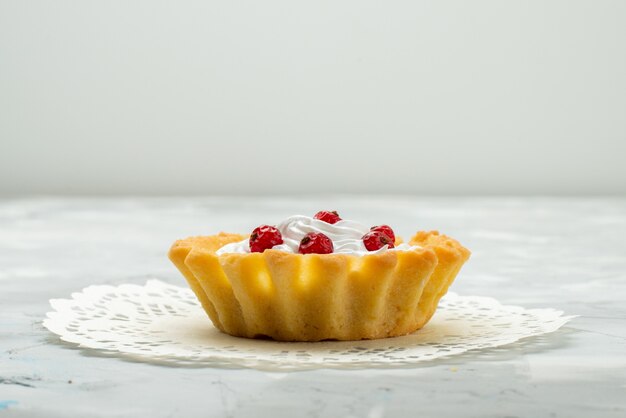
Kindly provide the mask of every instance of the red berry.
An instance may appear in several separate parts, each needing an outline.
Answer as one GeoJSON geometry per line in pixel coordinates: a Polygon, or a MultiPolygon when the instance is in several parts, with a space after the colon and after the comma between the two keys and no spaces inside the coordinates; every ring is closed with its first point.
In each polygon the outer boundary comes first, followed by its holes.
{"type": "Polygon", "coordinates": [[[370,231],[363,236],[362,239],[367,250],[370,251],[374,251],[379,249],[388,244],[388,248],[394,248],[394,242],[384,233],[380,231],[370,231]]]}
{"type": "Polygon", "coordinates": [[[337,222],[342,220],[338,214],[337,211],[319,211],[319,212],[315,214],[314,218],[328,223],[330,224],[334,224],[337,222]]]}
{"type": "Polygon", "coordinates": [[[319,254],[327,254],[332,253],[334,249],[333,244],[330,238],[324,234],[320,233],[310,232],[301,240],[298,251],[302,254],[310,254],[314,253],[319,254]]]}
{"type": "Polygon", "coordinates": [[[267,225],[263,225],[254,229],[249,240],[250,252],[262,252],[267,249],[269,249],[276,245],[282,244],[283,242],[282,236],[279,230],[275,227],[267,225]]]}
{"type": "Polygon", "coordinates": [[[371,231],[378,231],[383,233],[388,236],[391,241],[391,242],[395,242],[395,236],[394,232],[390,226],[386,225],[382,225],[378,226],[375,226],[370,228],[371,231]]]}

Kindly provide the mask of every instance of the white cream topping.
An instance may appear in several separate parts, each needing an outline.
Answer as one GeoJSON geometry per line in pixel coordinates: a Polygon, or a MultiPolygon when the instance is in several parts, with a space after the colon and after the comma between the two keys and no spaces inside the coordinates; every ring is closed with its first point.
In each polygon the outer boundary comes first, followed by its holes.
{"type": "MultiPolygon", "coordinates": [[[[332,224],[306,216],[296,215],[288,218],[276,226],[283,238],[283,243],[271,248],[275,250],[280,250],[291,253],[298,253],[299,244],[303,237],[310,232],[322,233],[332,240],[334,248],[333,253],[338,253],[359,255],[380,253],[389,250],[387,245],[376,251],[367,251],[362,240],[363,235],[369,232],[369,228],[359,223],[348,220],[342,220],[332,224]]],[[[228,253],[250,253],[249,238],[244,240],[224,245],[215,253],[218,255],[228,253]]],[[[403,243],[390,250],[408,251],[420,248],[403,243]]]]}

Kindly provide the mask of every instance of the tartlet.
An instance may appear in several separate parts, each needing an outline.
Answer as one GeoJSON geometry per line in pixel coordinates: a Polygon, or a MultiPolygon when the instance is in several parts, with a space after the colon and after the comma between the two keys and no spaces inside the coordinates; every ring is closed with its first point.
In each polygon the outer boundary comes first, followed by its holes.
{"type": "Polygon", "coordinates": [[[215,254],[224,245],[246,240],[246,235],[223,233],[217,235],[192,237],[176,241],[169,250],[169,258],[183,274],[211,320],[218,329],[233,336],[253,338],[269,338],[280,341],[354,340],[383,338],[409,334],[423,327],[433,315],[441,298],[447,291],[464,263],[471,253],[455,240],[435,231],[417,233],[407,243],[413,247],[406,251],[384,251],[361,255],[337,253],[329,254],[297,254],[269,248],[262,252],[215,254]]]}

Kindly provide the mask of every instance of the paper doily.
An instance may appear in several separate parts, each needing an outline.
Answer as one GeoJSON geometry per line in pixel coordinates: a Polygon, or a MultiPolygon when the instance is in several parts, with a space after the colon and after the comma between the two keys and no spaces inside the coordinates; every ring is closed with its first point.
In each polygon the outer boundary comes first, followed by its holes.
{"type": "Polygon", "coordinates": [[[521,307],[503,305],[493,298],[456,295],[450,292],[443,298],[433,319],[422,329],[411,335],[387,339],[344,342],[290,343],[239,338],[221,333],[213,326],[190,289],[167,284],[158,280],[150,280],[143,286],[128,284],[117,286],[91,286],[73,294],[71,299],[50,299],[54,311],[48,313],[43,325],[65,341],[78,344],[82,347],[104,350],[112,354],[120,354],[140,360],[179,365],[237,366],[271,369],[300,369],[330,367],[337,368],[405,366],[477,349],[490,348],[512,343],[526,337],[553,332],[573,318],[553,309],[525,309],[521,307]]]}

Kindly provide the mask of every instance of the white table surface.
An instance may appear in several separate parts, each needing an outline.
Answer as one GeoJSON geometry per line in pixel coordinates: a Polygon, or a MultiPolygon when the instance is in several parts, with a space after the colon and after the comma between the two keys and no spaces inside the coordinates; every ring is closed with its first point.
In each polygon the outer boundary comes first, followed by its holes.
{"type": "Polygon", "coordinates": [[[314,417],[456,416],[489,417],[626,417],[626,198],[477,198],[341,197],[289,198],[55,199],[0,199],[0,417],[106,416],[203,417],[301,416],[314,417]],[[259,223],[272,223],[294,213],[312,214],[321,209],[338,210],[346,218],[369,224],[389,223],[404,237],[419,229],[437,229],[457,238],[474,252],[452,288],[459,294],[492,296],[505,303],[533,307],[554,307],[579,316],[557,332],[488,351],[472,352],[406,369],[382,370],[321,370],[279,373],[246,369],[184,368],[161,366],[113,358],[64,344],[40,325],[49,308],[48,299],[64,297],[91,284],[144,283],[149,276],[183,286],[185,282],[165,256],[171,242],[180,237],[224,231],[247,232],[259,223]]]}

